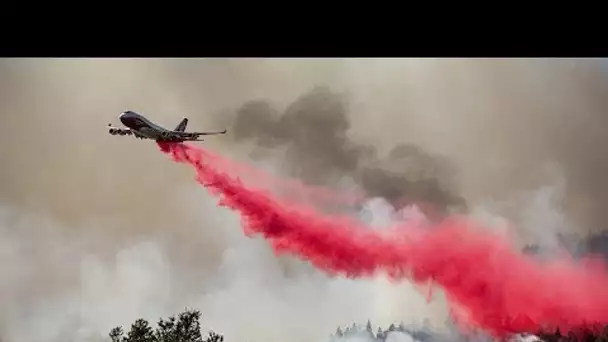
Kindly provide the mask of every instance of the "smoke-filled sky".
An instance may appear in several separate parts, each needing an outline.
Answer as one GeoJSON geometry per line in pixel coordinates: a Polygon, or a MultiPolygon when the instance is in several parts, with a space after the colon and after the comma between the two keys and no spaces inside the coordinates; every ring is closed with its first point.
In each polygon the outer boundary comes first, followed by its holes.
{"type": "Polygon", "coordinates": [[[362,208],[380,220],[395,206],[417,202],[428,214],[441,215],[450,210],[470,212],[495,226],[507,218],[522,241],[554,243],[556,231],[583,234],[602,229],[608,185],[603,179],[608,161],[602,150],[608,136],[604,113],[607,108],[606,81],[597,60],[365,59],[194,59],[140,60],[82,59],[6,59],[0,61],[0,130],[0,248],[3,275],[0,281],[0,340],[5,341],[84,341],[104,339],[112,326],[127,325],[140,316],[154,320],[192,306],[202,310],[203,325],[225,333],[229,341],[321,341],[338,326],[370,319],[385,326],[395,321],[419,322],[426,318],[440,327],[448,316],[441,295],[428,305],[425,290],[409,284],[392,284],[384,279],[366,280],[329,279],[305,264],[287,257],[275,258],[265,243],[242,236],[237,215],[221,208],[194,182],[191,170],[168,162],[153,143],[107,134],[107,123],[119,124],[116,115],[129,108],[171,129],[184,117],[190,118],[188,130],[228,129],[227,136],[209,137],[204,144],[209,148],[272,173],[343,191],[381,197],[362,208]]]}

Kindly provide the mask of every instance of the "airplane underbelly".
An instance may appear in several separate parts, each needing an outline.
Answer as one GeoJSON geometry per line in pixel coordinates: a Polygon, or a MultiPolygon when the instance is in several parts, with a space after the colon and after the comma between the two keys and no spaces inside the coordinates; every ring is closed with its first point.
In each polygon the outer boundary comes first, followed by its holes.
{"type": "Polygon", "coordinates": [[[152,139],[157,139],[158,135],[158,133],[156,130],[148,128],[149,127],[144,127],[140,129],[139,132],[146,137],[152,139]]]}

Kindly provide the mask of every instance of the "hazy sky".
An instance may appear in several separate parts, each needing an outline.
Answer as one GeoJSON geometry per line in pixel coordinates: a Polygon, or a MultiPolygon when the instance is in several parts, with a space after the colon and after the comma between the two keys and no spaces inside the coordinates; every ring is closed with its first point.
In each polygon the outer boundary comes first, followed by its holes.
{"type": "MultiPolygon", "coordinates": [[[[229,129],[229,135],[209,138],[203,146],[271,172],[305,177],[350,191],[361,190],[360,171],[371,164],[364,152],[346,169],[339,162],[352,148],[371,149],[383,171],[405,176],[390,179],[388,186],[395,189],[418,173],[432,169],[403,159],[386,157],[398,145],[414,146],[418,154],[450,163],[450,189],[465,200],[470,212],[493,223],[509,217],[523,240],[550,241],[557,231],[580,232],[602,229],[608,184],[604,179],[608,162],[602,148],[608,138],[605,114],[607,102],[605,77],[595,60],[353,59],[209,59],[165,60],[143,59],[8,59],[0,61],[0,204],[0,261],[4,274],[0,282],[0,338],[4,341],[89,340],[140,316],[155,319],[193,305],[203,311],[203,323],[226,333],[229,340],[269,341],[322,339],[339,325],[370,319],[383,324],[401,320],[415,322],[427,318],[440,325],[447,316],[442,298],[427,306],[424,291],[410,284],[393,285],[381,279],[356,281],[329,278],[290,258],[275,258],[264,243],[243,237],[235,214],[222,209],[194,181],[192,170],[170,162],[151,142],[107,134],[107,123],[119,124],[117,114],[127,109],[141,112],[157,123],[172,128],[184,117],[189,117],[189,130],[229,129]],[[266,103],[272,120],[243,116],[243,106],[252,100],[266,103]],[[329,99],[311,101],[289,109],[317,86],[324,86],[332,92],[329,99]],[[304,138],[315,134],[327,144],[318,144],[291,136],[271,145],[259,139],[284,136],[283,129],[304,138]],[[252,137],[240,139],[232,133],[237,117],[251,127],[252,137]],[[332,96],[341,97],[343,113],[323,106],[334,101],[332,96]],[[314,174],[306,167],[315,164],[314,174]]],[[[431,175],[442,182],[446,172],[431,175]]]]}

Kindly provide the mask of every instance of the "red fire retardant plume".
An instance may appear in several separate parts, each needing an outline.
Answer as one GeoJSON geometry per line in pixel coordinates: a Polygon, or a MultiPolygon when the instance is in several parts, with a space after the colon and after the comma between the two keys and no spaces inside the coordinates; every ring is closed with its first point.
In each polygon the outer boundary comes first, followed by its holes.
{"type": "Polygon", "coordinates": [[[248,187],[263,188],[274,188],[279,189],[281,193],[276,195],[284,197],[289,197],[293,200],[310,200],[315,203],[333,205],[357,205],[362,203],[365,199],[364,194],[346,194],[337,192],[321,186],[314,186],[302,184],[296,180],[287,180],[274,178],[268,173],[246,164],[236,162],[227,160],[206,150],[206,159],[208,163],[212,163],[216,169],[221,169],[230,168],[230,174],[234,177],[239,177],[248,187]]]}
{"type": "Polygon", "coordinates": [[[604,271],[575,264],[572,260],[549,261],[541,262],[524,256],[503,239],[461,218],[448,219],[432,229],[405,227],[375,231],[347,218],[321,215],[313,210],[281,202],[262,191],[249,189],[230,175],[230,162],[199,148],[181,144],[162,144],[160,148],[178,162],[189,164],[195,168],[198,181],[221,198],[220,204],[240,213],[245,232],[250,235],[256,234],[265,237],[277,252],[288,252],[307,260],[320,270],[349,277],[371,276],[380,271],[387,273],[396,280],[407,278],[416,282],[432,282],[443,287],[451,303],[464,313],[459,316],[460,323],[472,328],[481,328],[497,336],[559,328],[563,331],[572,330],[583,325],[608,323],[608,276],[604,271]]]}

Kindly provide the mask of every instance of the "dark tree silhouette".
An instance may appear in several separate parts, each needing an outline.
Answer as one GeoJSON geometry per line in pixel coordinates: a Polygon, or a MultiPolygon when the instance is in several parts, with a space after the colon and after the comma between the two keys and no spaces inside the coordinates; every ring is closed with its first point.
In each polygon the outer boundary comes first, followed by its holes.
{"type": "MultiPolygon", "coordinates": [[[[427,342],[449,341],[458,342],[476,341],[480,342],[484,341],[488,342],[493,341],[536,341],[536,339],[523,339],[521,338],[535,336],[539,338],[541,342],[608,342],[608,325],[596,324],[585,325],[571,331],[565,332],[559,329],[542,331],[532,334],[520,334],[517,339],[510,338],[495,340],[484,334],[479,335],[475,334],[471,335],[466,334],[462,335],[446,335],[442,333],[434,332],[425,326],[407,326],[402,323],[397,326],[393,323],[387,328],[378,327],[376,335],[370,333],[372,328],[370,320],[364,330],[355,324],[349,327],[344,331],[339,327],[336,331],[328,340],[330,342],[344,342],[339,338],[350,336],[369,337],[370,342],[387,342],[391,332],[402,332],[411,336],[414,341],[427,342]]],[[[451,334],[457,331],[453,330],[451,334]]]]}
{"type": "Polygon", "coordinates": [[[200,329],[200,321],[201,313],[196,310],[186,310],[178,315],[178,317],[172,316],[167,319],[160,319],[155,330],[149,325],[148,321],[140,318],[133,323],[129,332],[125,335],[122,327],[117,327],[111,330],[109,334],[112,342],[223,342],[223,336],[211,331],[205,340],[203,339],[200,329]]]}
{"type": "Polygon", "coordinates": [[[135,321],[136,322],[131,325],[131,329],[128,333],[126,339],[123,339],[124,342],[147,342],[156,341],[153,329],[149,325],[149,323],[145,320],[140,318],[135,321]]]}
{"type": "Polygon", "coordinates": [[[120,342],[124,340],[123,335],[124,337],[124,332],[122,327],[116,327],[111,330],[109,334],[110,337],[112,342],[120,342]]]}

